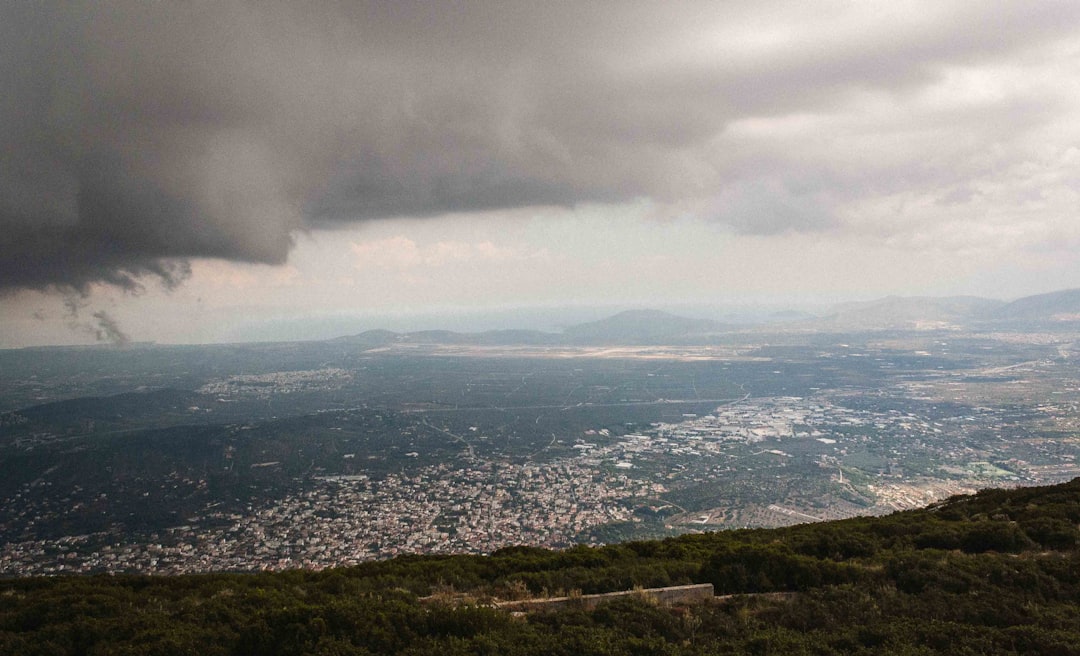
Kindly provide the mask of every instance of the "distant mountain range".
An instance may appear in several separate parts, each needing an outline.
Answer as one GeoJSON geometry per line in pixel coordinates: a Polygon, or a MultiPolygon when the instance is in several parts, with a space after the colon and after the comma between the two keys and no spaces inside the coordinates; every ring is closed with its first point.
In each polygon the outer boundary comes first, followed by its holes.
{"type": "Polygon", "coordinates": [[[624,311],[604,319],[568,326],[561,333],[518,329],[467,333],[439,330],[399,333],[386,330],[371,330],[334,341],[376,347],[399,343],[481,345],[592,345],[705,344],[723,340],[732,334],[754,332],[855,332],[881,330],[996,329],[1029,329],[1080,328],[1080,288],[1024,297],[1010,302],[969,296],[945,297],[909,297],[891,296],[873,301],[845,303],[834,307],[821,317],[798,312],[776,313],[766,322],[755,324],[735,324],[700,318],[692,318],[650,309],[624,311]]]}
{"type": "Polygon", "coordinates": [[[831,315],[821,318],[817,323],[847,330],[860,329],[920,329],[946,327],[967,322],[972,318],[992,312],[1004,302],[975,297],[903,297],[891,296],[879,300],[844,304],[834,307],[831,315]]]}
{"type": "Polygon", "coordinates": [[[831,327],[847,330],[876,329],[927,329],[961,327],[983,328],[1004,327],[1024,327],[1031,328],[1080,323],[1080,289],[1072,289],[1025,297],[1009,302],[968,296],[935,298],[931,297],[889,297],[875,301],[837,305],[829,315],[811,323],[823,329],[831,327]]]}
{"type": "Polygon", "coordinates": [[[734,330],[738,327],[706,319],[697,319],[684,317],[656,310],[633,310],[623,312],[602,320],[580,324],[566,328],[562,334],[564,341],[576,344],[624,343],[628,344],[649,343],[677,338],[704,337],[734,330]]]}
{"type": "Polygon", "coordinates": [[[1080,289],[1069,289],[1055,292],[1024,297],[1000,306],[986,315],[987,318],[999,321],[1072,322],[1080,321],[1080,289]]]}

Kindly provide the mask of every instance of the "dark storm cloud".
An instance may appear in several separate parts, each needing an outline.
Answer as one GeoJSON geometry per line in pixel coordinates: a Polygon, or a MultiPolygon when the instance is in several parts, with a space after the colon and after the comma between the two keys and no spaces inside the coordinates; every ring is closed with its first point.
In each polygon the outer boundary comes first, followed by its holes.
{"type": "Polygon", "coordinates": [[[813,186],[837,181],[874,186],[857,173],[825,171],[815,180],[798,154],[752,144],[728,151],[716,144],[733,121],[842,107],[867,89],[902,95],[936,78],[943,66],[1004,57],[1053,40],[1079,22],[1077,3],[927,5],[931,10],[895,14],[891,3],[851,16],[846,3],[825,4],[805,16],[793,16],[799,5],[759,3],[432,3],[428,2],[282,3],[6,3],[0,8],[0,275],[0,289],[57,287],[78,291],[97,281],[135,289],[146,276],[176,285],[187,274],[186,257],[211,257],[273,263],[284,262],[296,231],[347,221],[476,210],[652,198],[660,203],[699,198],[707,216],[748,234],[821,229],[835,222],[824,194],[813,186]]]}

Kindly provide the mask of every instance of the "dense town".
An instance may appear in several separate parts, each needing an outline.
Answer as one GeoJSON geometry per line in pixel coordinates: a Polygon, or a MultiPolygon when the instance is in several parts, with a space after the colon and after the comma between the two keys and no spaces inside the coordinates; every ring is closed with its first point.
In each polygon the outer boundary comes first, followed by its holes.
{"type": "Polygon", "coordinates": [[[300,567],[319,569],[408,553],[487,553],[503,546],[523,544],[550,547],[569,547],[586,529],[611,522],[631,519],[629,499],[663,491],[660,486],[618,475],[595,481],[595,472],[571,460],[548,464],[516,464],[488,462],[456,470],[445,466],[427,467],[408,475],[390,475],[376,482],[363,475],[326,476],[313,479],[302,493],[250,511],[248,515],[223,515],[210,511],[193,524],[173,528],[143,543],[104,544],[92,551],[86,546],[101,541],[102,536],[77,536],[57,541],[8,544],[0,554],[0,573],[29,572],[52,574],[67,572],[122,571],[173,573],[222,570],[278,569],[300,567]]]}

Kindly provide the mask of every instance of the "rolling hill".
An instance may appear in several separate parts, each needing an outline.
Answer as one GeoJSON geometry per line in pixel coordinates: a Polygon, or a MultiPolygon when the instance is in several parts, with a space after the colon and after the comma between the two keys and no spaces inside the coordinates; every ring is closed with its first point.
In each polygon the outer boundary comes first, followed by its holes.
{"type": "Polygon", "coordinates": [[[1024,297],[990,310],[984,315],[988,319],[998,321],[1076,321],[1080,320],[1080,289],[1069,289],[1048,293],[1024,297]]]}

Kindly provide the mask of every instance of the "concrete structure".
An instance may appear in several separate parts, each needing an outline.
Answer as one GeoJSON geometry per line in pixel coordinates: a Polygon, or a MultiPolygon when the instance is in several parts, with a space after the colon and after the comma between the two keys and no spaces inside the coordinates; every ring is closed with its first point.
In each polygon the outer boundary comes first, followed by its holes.
{"type": "Polygon", "coordinates": [[[683,603],[693,603],[714,598],[714,584],[706,583],[661,588],[639,589],[608,593],[500,602],[497,607],[511,611],[531,612],[542,611],[555,611],[576,605],[587,610],[591,610],[601,603],[624,597],[635,596],[651,600],[663,605],[673,605],[683,603]]]}

